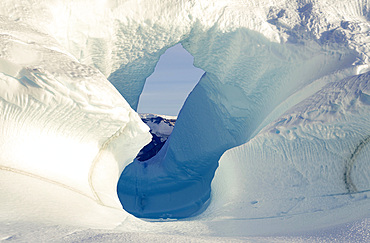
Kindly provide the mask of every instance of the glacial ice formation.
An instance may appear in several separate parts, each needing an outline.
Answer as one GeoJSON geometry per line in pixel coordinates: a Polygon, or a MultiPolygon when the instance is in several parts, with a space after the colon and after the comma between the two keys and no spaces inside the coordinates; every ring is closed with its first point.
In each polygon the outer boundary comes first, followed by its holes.
{"type": "MultiPolygon", "coordinates": [[[[219,161],[220,165],[212,182],[213,196],[213,201],[206,214],[215,214],[219,217],[229,217],[235,220],[240,219],[246,220],[251,219],[272,218],[283,219],[287,217],[298,215],[303,219],[289,226],[289,231],[299,228],[309,229],[315,226],[306,223],[304,219],[311,214],[317,216],[314,220],[322,225],[330,225],[332,217],[325,218],[317,212],[334,212],[338,210],[349,211],[336,218],[338,224],[366,216],[368,210],[370,143],[369,135],[370,129],[369,82],[370,72],[327,84],[321,90],[289,109],[277,119],[267,125],[253,138],[249,142],[225,152],[219,161]]],[[[287,225],[275,225],[274,232],[285,232],[287,225]]]]}
{"type": "Polygon", "coordinates": [[[1,210],[8,216],[25,220],[36,219],[74,223],[80,221],[94,225],[94,223],[78,216],[81,211],[80,201],[87,202],[86,211],[91,213],[96,209],[98,216],[101,209],[94,204],[104,205],[114,219],[109,225],[115,225],[122,220],[112,208],[121,209],[116,192],[117,181],[124,167],[130,163],[140,149],[149,139],[148,129],[142,122],[138,115],[98,70],[80,63],[73,57],[67,53],[50,37],[37,31],[30,26],[2,18],[0,19],[1,37],[0,41],[1,49],[0,65],[1,89],[0,115],[1,178],[1,210]],[[49,217],[48,212],[42,213],[46,208],[55,213],[60,210],[54,217],[49,217]],[[73,202],[77,207],[69,207],[67,201],[73,202]]]}
{"type": "Polygon", "coordinates": [[[111,209],[119,207],[115,191],[119,173],[124,169],[118,185],[118,193],[124,209],[136,216],[154,218],[163,217],[178,218],[191,216],[206,210],[192,220],[202,222],[208,230],[219,234],[252,235],[318,228],[369,217],[370,172],[369,167],[370,97],[368,65],[370,4],[366,1],[260,0],[200,1],[154,0],[100,1],[34,0],[26,1],[4,0],[1,7],[0,66],[2,87],[0,95],[1,118],[0,131],[1,195],[1,209],[16,213],[18,218],[29,220],[41,217],[64,223],[67,217],[57,211],[59,205],[69,201],[64,195],[72,197],[72,203],[63,208],[73,215],[66,222],[84,225],[104,225],[101,216],[122,223],[128,214],[111,209]],[[129,163],[149,139],[148,129],[121,96],[135,109],[146,78],[153,72],[156,63],[164,50],[180,42],[194,57],[195,65],[206,72],[187,99],[178,117],[175,129],[159,154],[146,162],[129,163]],[[28,200],[25,209],[18,201],[26,195],[28,200]],[[90,216],[98,210],[98,216],[90,216]]]}

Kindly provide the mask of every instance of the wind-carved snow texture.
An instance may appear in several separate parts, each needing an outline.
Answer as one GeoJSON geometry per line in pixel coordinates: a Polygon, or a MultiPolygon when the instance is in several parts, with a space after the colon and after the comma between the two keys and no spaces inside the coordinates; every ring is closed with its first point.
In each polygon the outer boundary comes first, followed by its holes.
{"type": "MultiPolygon", "coordinates": [[[[1,119],[1,165],[36,175],[32,178],[19,180],[21,174],[3,170],[1,194],[6,196],[3,209],[29,219],[55,214],[50,220],[66,222],[55,206],[65,201],[50,184],[55,181],[72,200],[70,212],[80,212],[87,217],[76,217],[67,221],[82,225],[96,225],[105,221],[100,219],[108,209],[97,203],[117,207],[113,190],[117,175],[125,165],[117,190],[124,209],[136,216],[154,218],[181,218],[203,213],[180,226],[190,226],[184,231],[194,233],[194,224],[209,235],[257,235],[296,232],[329,226],[369,217],[369,125],[369,26],[368,22],[370,6],[367,1],[302,1],[298,0],[254,1],[175,1],[62,1],[26,1],[4,0],[1,9],[1,76],[5,88],[1,90],[3,110],[1,119]],[[194,64],[206,72],[185,102],[169,140],[157,155],[144,163],[134,162],[127,166],[137,152],[149,139],[148,129],[107,81],[105,76],[135,110],[146,78],[151,74],[161,53],[180,42],[186,50],[194,56],[194,64]],[[38,187],[48,192],[38,200],[30,194],[28,210],[23,210],[17,198],[26,194],[21,185],[31,185],[29,191],[37,194],[38,187]],[[48,214],[33,210],[40,201],[48,214]],[[80,190],[89,199],[84,201],[73,193],[80,190]],[[96,180],[88,176],[93,166],[96,180]],[[90,214],[95,211],[101,213],[95,217],[90,214]],[[37,182],[42,178],[49,178],[42,183],[37,182]]],[[[125,220],[128,216],[122,212],[105,217],[123,221],[122,226],[139,228],[146,224],[140,221],[125,220]]],[[[177,223],[167,223],[168,230],[177,223]]]]}
{"type": "Polygon", "coordinates": [[[306,230],[314,226],[304,223],[315,219],[320,225],[330,225],[330,218],[326,218],[321,215],[330,212],[335,213],[341,210],[342,217],[336,223],[364,216],[364,211],[353,209],[357,206],[366,212],[369,204],[368,199],[370,174],[368,170],[370,154],[366,147],[369,142],[370,127],[367,122],[370,116],[370,107],[366,100],[361,98],[370,91],[369,79],[370,74],[366,73],[328,84],[318,92],[295,105],[274,121],[269,124],[247,143],[227,151],[222,157],[212,185],[213,192],[212,196],[213,200],[204,215],[216,215],[220,218],[227,217],[231,219],[230,225],[239,225],[258,228],[258,224],[253,226],[249,223],[236,223],[237,220],[245,220],[273,218],[285,218],[298,215],[301,219],[300,226],[287,224],[279,225],[279,220],[270,225],[276,233],[289,231],[303,225],[306,230]],[[361,170],[352,170],[358,165],[361,170]],[[361,184],[361,188],[357,188],[357,183],[361,184]],[[347,210],[352,213],[342,213],[347,210]]]}
{"type": "Polygon", "coordinates": [[[122,219],[121,207],[116,192],[116,187],[120,173],[150,137],[147,133],[148,129],[115,89],[97,69],[80,63],[74,58],[58,50],[62,48],[53,39],[33,29],[28,25],[0,18],[1,37],[0,42],[0,76],[2,88],[0,90],[0,128],[1,134],[0,143],[1,203],[3,212],[24,220],[34,220],[64,222],[71,224],[82,222],[86,224],[117,225],[122,219]],[[90,215],[94,210],[104,219],[104,212],[112,222],[106,223],[78,217],[79,213],[84,212],[90,215]],[[55,202],[64,197],[80,206],[68,207],[69,203],[55,202]],[[56,212],[52,218],[47,212],[43,213],[44,208],[56,212]],[[123,147],[119,150],[113,149],[118,145],[123,147]],[[102,205],[104,209],[99,209],[98,205],[102,205]]]}

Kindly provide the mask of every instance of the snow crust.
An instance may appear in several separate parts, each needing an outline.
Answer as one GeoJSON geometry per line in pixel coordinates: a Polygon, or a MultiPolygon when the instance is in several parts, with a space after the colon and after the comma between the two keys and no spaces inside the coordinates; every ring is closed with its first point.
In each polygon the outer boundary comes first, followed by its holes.
{"type": "MultiPolygon", "coordinates": [[[[329,227],[348,222],[367,222],[369,215],[369,123],[369,16],[370,3],[366,1],[300,1],[296,0],[222,1],[130,0],[126,1],[4,0],[0,12],[0,77],[2,84],[0,98],[1,195],[1,220],[51,222],[59,224],[73,224],[85,227],[108,227],[121,221],[125,230],[155,232],[161,230],[183,234],[231,236],[289,234],[329,227]],[[151,74],[161,53],[179,42],[194,56],[194,65],[206,71],[183,106],[172,134],[160,153],[145,163],[130,163],[137,153],[150,139],[149,130],[131,108],[135,109],[146,78],[151,74]],[[112,209],[120,207],[115,191],[119,174],[124,169],[117,190],[124,209],[137,216],[155,218],[181,218],[203,213],[186,221],[155,223],[141,221],[123,211],[112,209]]],[[[360,235],[368,240],[368,223],[360,235]]]]}

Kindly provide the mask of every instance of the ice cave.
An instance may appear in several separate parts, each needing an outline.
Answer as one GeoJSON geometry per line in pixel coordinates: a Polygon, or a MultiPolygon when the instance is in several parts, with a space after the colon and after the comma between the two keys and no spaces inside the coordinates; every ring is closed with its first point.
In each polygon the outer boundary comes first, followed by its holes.
{"type": "Polygon", "coordinates": [[[85,229],[116,230],[109,237],[119,237],[116,233],[146,236],[164,234],[174,241],[183,237],[202,237],[206,240],[245,240],[249,237],[267,237],[284,236],[293,241],[308,234],[318,237],[326,232],[347,232],[322,236],[346,241],[369,240],[370,220],[370,80],[369,57],[370,51],[369,30],[370,2],[365,0],[345,1],[323,0],[228,0],[165,0],[96,0],[92,1],[48,0],[3,0],[0,12],[0,175],[0,239],[10,239],[15,235],[21,237],[32,228],[58,226],[57,234],[72,241],[98,234],[85,229]],[[135,156],[151,139],[149,129],[135,112],[146,78],[152,74],[161,55],[169,48],[179,43],[194,57],[194,66],[206,71],[186,100],[178,116],[174,130],[160,152],[144,163],[134,161],[135,156]],[[63,232],[81,230],[72,235],[63,232]]]}

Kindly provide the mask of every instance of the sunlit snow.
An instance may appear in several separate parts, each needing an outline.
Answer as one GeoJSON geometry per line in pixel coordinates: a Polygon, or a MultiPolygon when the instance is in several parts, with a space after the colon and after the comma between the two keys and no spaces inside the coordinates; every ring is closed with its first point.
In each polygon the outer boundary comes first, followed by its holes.
{"type": "Polygon", "coordinates": [[[135,1],[4,0],[0,9],[0,196],[0,239],[27,241],[149,241],[273,241],[277,242],[316,241],[369,241],[370,148],[369,23],[370,3],[363,1],[308,1],[289,0],[221,1],[201,0],[135,1]],[[185,101],[170,137],[157,155],[143,163],[133,159],[150,140],[149,127],[145,125],[135,111],[147,77],[152,74],[161,55],[169,48],[179,43],[194,57],[194,66],[206,71],[185,101]]]}

